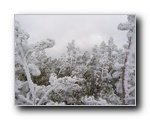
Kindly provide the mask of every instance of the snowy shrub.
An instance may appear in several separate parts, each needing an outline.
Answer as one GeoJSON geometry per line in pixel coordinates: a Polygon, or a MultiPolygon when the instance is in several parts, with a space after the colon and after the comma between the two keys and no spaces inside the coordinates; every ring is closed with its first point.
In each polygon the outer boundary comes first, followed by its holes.
{"type": "Polygon", "coordinates": [[[57,78],[56,74],[52,73],[50,76],[50,77],[49,81],[52,87],[54,87],[52,91],[51,98],[52,96],[52,100],[59,102],[66,102],[66,104],[81,104],[77,102],[79,101],[79,100],[82,94],[81,89],[82,91],[82,87],[78,84],[85,80],[77,78],[66,77],[60,78],[57,79],[57,78]]]}
{"type": "Polygon", "coordinates": [[[109,105],[106,100],[105,100],[101,98],[97,99],[99,100],[94,100],[96,99],[92,96],[88,96],[90,97],[84,96],[86,97],[82,97],[81,100],[82,101],[84,105],[109,105]]]}

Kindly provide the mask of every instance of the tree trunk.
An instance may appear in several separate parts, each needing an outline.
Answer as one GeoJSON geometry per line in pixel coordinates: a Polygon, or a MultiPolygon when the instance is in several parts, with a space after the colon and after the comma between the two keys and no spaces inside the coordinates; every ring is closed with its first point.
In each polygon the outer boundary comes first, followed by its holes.
{"type": "MultiPolygon", "coordinates": [[[[125,105],[125,89],[124,82],[125,78],[124,80],[125,70],[125,66],[127,62],[127,55],[124,62],[124,67],[122,69],[123,73],[122,71],[122,95],[123,103],[121,104],[125,105]]],[[[130,49],[131,42],[131,38],[130,36],[129,41],[128,49],[130,49]]]]}

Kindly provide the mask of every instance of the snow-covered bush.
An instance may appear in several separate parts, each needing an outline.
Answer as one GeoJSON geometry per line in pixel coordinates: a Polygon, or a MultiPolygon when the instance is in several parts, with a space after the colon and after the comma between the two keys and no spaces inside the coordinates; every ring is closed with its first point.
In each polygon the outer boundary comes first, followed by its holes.
{"type": "Polygon", "coordinates": [[[106,102],[112,105],[121,105],[122,103],[122,102],[119,96],[114,93],[114,91],[112,91],[108,93],[102,93],[104,92],[100,93],[100,97],[105,100],[108,101],[106,102]]]}
{"type": "Polygon", "coordinates": [[[88,96],[90,97],[84,96],[86,97],[82,97],[81,100],[84,105],[109,105],[106,100],[102,99],[103,98],[98,98],[98,100],[95,100],[94,96],[88,96]]]}
{"type": "MultiPolygon", "coordinates": [[[[48,96],[51,91],[52,91],[52,87],[50,86],[39,86],[35,84],[33,84],[34,91],[35,97],[35,101],[33,100],[34,98],[33,99],[32,94],[29,88],[28,82],[27,81],[25,82],[18,80],[16,81],[15,94],[15,103],[18,105],[34,105],[32,104],[39,105],[43,105],[52,103],[52,102],[49,98],[49,96],[48,96]]],[[[54,101],[53,104],[55,103],[54,101]]],[[[58,104],[57,102],[56,104],[58,104]]]]}
{"type": "Polygon", "coordinates": [[[65,102],[67,104],[80,104],[79,101],[82,95],[82,86],[81,88],[80,83],[81,83],[85,80],[83,79],[77,78],[65,77],[61,78],[57,78],[56,74],[54,73],[53,72],[50,76],[49,81],[51,86],[55,88],[52,89],[52,93],[50,94],[51,98],[51,100],[59,102],[65,102]]]}

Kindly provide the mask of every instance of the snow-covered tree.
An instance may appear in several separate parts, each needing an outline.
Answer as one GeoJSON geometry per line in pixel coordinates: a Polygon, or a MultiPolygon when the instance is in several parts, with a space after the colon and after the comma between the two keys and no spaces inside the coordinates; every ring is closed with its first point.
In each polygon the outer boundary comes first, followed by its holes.
{"type": "MultiPolygon", "coordinates": [[[[24,31],[21,27],[19,23],[20,22],[15,22],[15,63],[18,69],[19,66],[20,70],[22,67],[24,71],[27,79],[27,81],[29,85],[29,96],[31,92],[32,100],[32,104],[35,105],[36,103],[36,95],[35,90],[32,79],[31,78],[31,73],[33,76],[37,76],[41,74],[41,73],[38,67],[34,64],[37,59],[36,59],[32,56],[34,52],[38,52],[44,50],[44,49],[53,47],[55,43],[56,42],[50,39],[47,39],[37,43],[29,45],[28,42],[29,34],[24,31]]],[[[18,96],[22,97],[24,97],[20,95],[16,95],[16,99],[18,99],[18,96]]]]}
{"type": "Polygon", "coordinates": [[[126,48],[126,57],[124,61],[124,66],[122,70],[123,70],[122,77],[122,84],[123,100],[123,104],[135,104],[135,69],[136,71],[135,62],[136,55],[135,52],[135,47],[136,43],[135,36],[135,15],[128,15],[128,22],[124,23],[120,23],[118,27],[118,29],[123,31],[125,30],[129,32],[127,32],[127,36],[128,42],[127,40],[127,45],[123,46],[126,48]]]}
{"type": "Polygon", "coordinates": [[[75,47],[75,40],[71,40],[73,41],[70,43],[68,43],[67,50],[67,54],[63,54],[61,57],[60,62],[61,60],[60,70],[58,74],[58,75],[63,74],[65,74],[65,76],[71,76],[73,71],[74,71],[78,63],[76,63],[80,61],[78,60],[81,55],[81,53],[79,49],[80,48],[75,47]]]}
{"type": "MultiPolygon", "coordinates": [[[[92,53],[92,57],[89,62],[88,66],[87,70],[88,69],[85,73],[83,77],[86,79],[86,83],[85,83],[87,95],[93,95],[97,100],[100,96],[101,97],[103,98],[105,95],[105,99],[111,95],[115,93],[115,86],[116,80],[115,82],[112,76],[113,72],[114,72],[113,68],[113,64],[114,64],[117,58],[117,47],[113,41],[113,40],[112,36],[108,42],[108,45],[103,41],[100,46],[100,47],[97,45],[94,46],[92,53]]],[[[119,102],[118,104],[120,104],[119,102]]]]}

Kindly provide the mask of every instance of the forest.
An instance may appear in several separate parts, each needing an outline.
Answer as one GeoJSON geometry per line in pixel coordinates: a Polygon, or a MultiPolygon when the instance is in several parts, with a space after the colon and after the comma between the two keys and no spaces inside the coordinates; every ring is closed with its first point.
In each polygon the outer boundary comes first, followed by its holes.
{"type": "Polygon", "coordinates": [[[136,31],[136,20],[135,15],[127,15],[127,21],[124,23],[120,23],[116,28],[120,31],[126,31],[126,43],[120,49],[115,43],[115,39],[111,35],[107,43],[104,40],[101,44],[97,44],[93,47],[91,52],[87,51],[82,51],[82,48],[76,47],[76,41],[71,39],[66,47],[67,51],[66,53],[62,54],[60,58],[55,59],[46,55],[46,49],[51,49],[56,46],[55,40],[48,38],[42,41],[32,44],[27,43],[29,38],[30,38],[30,34],[23,29],[18,21],[15,21],[14,32],[15,30],[15,98],[15,105],[24,106],[29,106],[33,105],[40,106],[69,106],[67,105],[76,106],[120,106],[125,105],[136,106],[136,37],[135,39],[136,31]]]}

